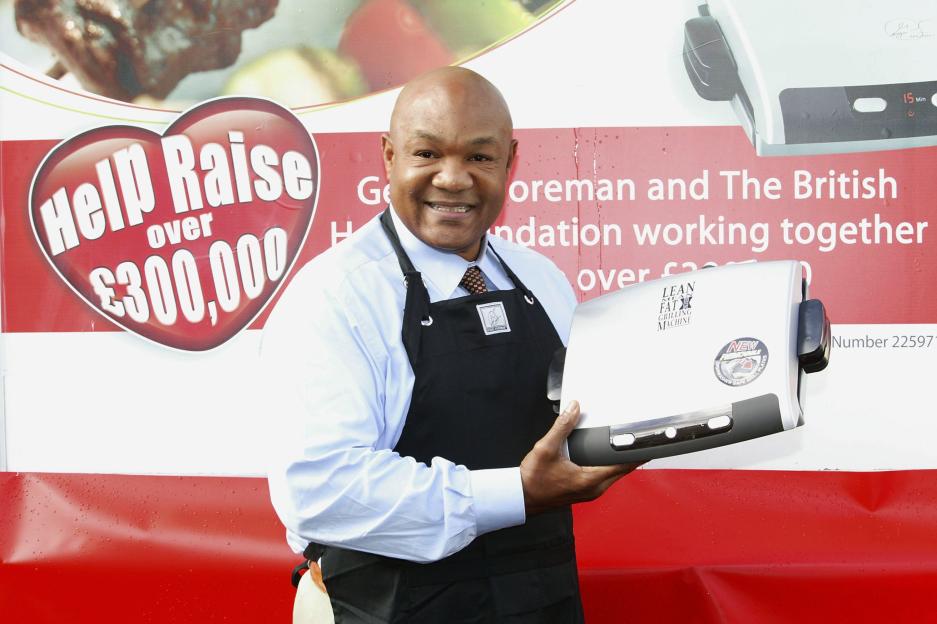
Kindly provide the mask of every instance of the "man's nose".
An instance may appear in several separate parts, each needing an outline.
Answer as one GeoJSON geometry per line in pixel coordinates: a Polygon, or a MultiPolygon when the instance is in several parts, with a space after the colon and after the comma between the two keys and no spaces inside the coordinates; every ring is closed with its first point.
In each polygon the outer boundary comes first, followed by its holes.
{"type": "Polygon", "coordinates": [[[459,158],[445,158],[440,161],[439,169],[433,179],[433,185],[437,188],[450,192],[458,192],[469,189],[473,186],[474,182],[466,164],[459,158]]]}

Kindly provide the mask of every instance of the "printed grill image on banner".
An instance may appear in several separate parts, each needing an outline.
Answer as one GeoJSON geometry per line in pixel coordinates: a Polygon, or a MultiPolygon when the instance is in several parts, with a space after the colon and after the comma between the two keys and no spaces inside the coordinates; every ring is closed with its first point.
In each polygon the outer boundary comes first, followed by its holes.
{"type": "Polygon", "coordinates": [[[869,3],[851,12],[834,2],[795,1],[778,8],[755,0],[714,0],[699,5],[699,16],[686,22],[684,52],[687,73],[699,95],[708,100],[729,100],[760,155],[807,154],[894,149],[937,144],[937,109],[932,100],[937,88],[928,59],[937,55],[937,28],[933,3],[928,0],[902,0],[886,4],[869,3]],[[809,12],[811,28],[801,28],[804,14],[809,12]]]}
{"type": "Polygon", "coordinates": [[[557,4],[558,0],[486,0],[480,3],[457,0],[189,0],[180,3],[163,0],[107,0],[95,3],[42,0],[4,0],[0,5],[3,52],[34,69],[71,86],[77,84],[87,91],[123,101],[154,105],[167,101],[187,108],[199,100],[230,94],[270,97],[287,106],[308,106],[345,100],[399,85],[433,67],[459,62],[510,36],[520,33],[557,4]]]}
{"type": "MultiPolygon", "coordinates": [[[[937,580],[937,462],[931,376],[937,365],[937,258],[930,221],[937,210],[937,5],[927,0],[843,4],[825,0],[771,6],[754,0],[604,2],[599,0],[108,0],[99,2],[0,0],[0,580],[0,620],[15,622],[143,622],[289,621],[297,594],[288,575],[300,562],[271,503],[267,479],[291,400],[261,356],[264,329],[303,266],[371,227],[391,201],[380,145],[402,85],[428,70],[454,64],[481,74],[505,96],[518,145],[489,241],[547,257],[572,287],[578,308],[558,334],[570,342],[543,381],[544,404],[578,400],[584,417],[567,444],[575,458],[589,430],[598,430],[608,461],[641,451],[647,461],[595,501],[573,506],[578,579],[586,622],[925,622],[933,619],[929,597],[937,580]],[[739,428],[773,409],[781,425],[769,431],[739,428]],[[750,272],[758,277],[708,286],[721,274],[750,272]],[[784,266],[784,288],[763,273],[784,266]],[[769,407],[749,403],[764,394],[778,397],[769,407]],[[798,334],[804,316],[812,318],[808,337],[798,334]]],[[[486,340],[512,345],[531,330],[496,293],[468,308],[465,323],[486,340]]],[[[302,598],[323,605],[317,565],[296,570],[302,598]]],[[[330,429],[310,419],[303,435],[327,441],[330,429]]],[[[329,415],[333,424],[354,421],[354,410],[329,415]]]]}

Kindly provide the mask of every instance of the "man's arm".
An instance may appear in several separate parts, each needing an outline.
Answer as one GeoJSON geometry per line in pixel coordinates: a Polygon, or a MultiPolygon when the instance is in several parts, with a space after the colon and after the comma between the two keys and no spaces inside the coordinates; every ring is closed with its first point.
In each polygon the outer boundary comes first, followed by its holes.
{"type": "MultiPolygon", "coordinates": [[[[472,471],[437,457],[430,466],[392,452],[394,432],[386,430],[385,410],[401,410],[387,395],[411,392],[404,371],[388,365],[390,358],[383,340],[365,318],[355,318],[354,307],[331,291],[301,283],[287,290],[267,324],[264,337],[263,365],[271,375],[270,399],[277,418],[275,455],[268,475],[273,505],[289,531],[294,550],[311,541],[419,561],[433,561],[460,550],[480,533],[524,522],[524,508],[519,469],[472,471]]],[[[302,272],[295,280],[309,279],[302,272]]]]}
{"type": "Polygon", "coordinates": [[[277,439],[268,477],[273,504],[290,535],[291,546],[300,551],[310,541],[418,561],[434,561],[460,550],[482,533],[524,523],[527,514],[594,498],[630,468],[585,468],[574,465],[559,450],[578,419],[578,407],[562,416],[517,468],[471,471],[439,457],[429,466],[392,452],[398,432],[388,430],[387,422],[402,418],[408,404],[398,402],[402,392],[409,398],[413,378],[408,365],[389,365],[397,336],[383,336],[353,303],[335,292],[315,285],[316,274],[300,271],[268,320],[263,341],[263,365],[270,377],[269,398],[277,439]]]}

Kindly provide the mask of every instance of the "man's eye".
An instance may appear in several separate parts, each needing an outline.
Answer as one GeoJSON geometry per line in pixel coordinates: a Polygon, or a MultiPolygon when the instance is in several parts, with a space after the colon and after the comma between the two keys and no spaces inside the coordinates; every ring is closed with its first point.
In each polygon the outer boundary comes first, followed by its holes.
{"type": "Polygon", "coordinates": [[[420,158],[432,158],[434,157],[434,153],[428,150],[424,150],[416,153],[415,155],[420,158]]]}
{"type": "Polygon", "coordinates": [[[493,160],[492,158],[486,155],[482,154],[476,154],[469,158],[472,161],[481,162],[485,162],[493,160]]]}

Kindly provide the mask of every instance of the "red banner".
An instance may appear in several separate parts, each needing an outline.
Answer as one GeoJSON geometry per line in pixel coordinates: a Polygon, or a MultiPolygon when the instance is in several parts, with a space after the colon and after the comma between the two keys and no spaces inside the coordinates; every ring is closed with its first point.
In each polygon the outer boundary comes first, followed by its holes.
{"type": "MultiPolygon", "coordinates": [[[[823,299],[835,323],[927,323],[933,321],[934,289],[919,287],[937,278],[937,255],[930,253],[930,221],[937,204],[937,178],[931,174],[937,148],[813,157],[758,158],[752,154],[739,128],[610,128],[518,131],[520,154],[509,189],[508,203],[494,233],[535,248],[555,260],[584,299],[640,281],[701,267],[705,264],[795,258],[806,262],[812,295],[823,299]],[[875,296],[869,296],[869,284],[875,284],[875,296]]],[[[3,186],[3,206],[22,206],[5,211],[2,260],[8,298],[3,330],[10,332],[98,331],[115,328],[70,291],[42,256],[30,227],[25,202],[33,174],[54,143],[42,141],[0,143],[7,181],[3,186]]],[[[305,246],[300,250],[297,266],[325,250],[382,209],[385,201],[378,133],[316,134],[322,166],[319,204],[305,246]]],[[[262,314],[251,327],[262,327],[262,314]]]]}
{"type": "MultiPolygon", "coordinates": [[[[577,548],[584,605],[589,624],[644,622],[683,624],[822,622],[933,622],[931,592],[937,573],[937,543],[932,536],[937,520],[937,479],[934,471],[861,473],[761,471],[640,470],[621,481],[600,500],[575,507],[577,548]]],[[[288,621],[293,597],[288,573],[299,560],[285,545],[282,528],[269,505],[266,483],[263,479],[0,473],[0,526],[7,527],[0,535],[0,611],[8,622],[82,622],[125,621],[186,623],[288,621]]]]}

